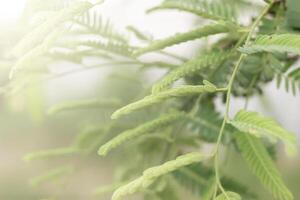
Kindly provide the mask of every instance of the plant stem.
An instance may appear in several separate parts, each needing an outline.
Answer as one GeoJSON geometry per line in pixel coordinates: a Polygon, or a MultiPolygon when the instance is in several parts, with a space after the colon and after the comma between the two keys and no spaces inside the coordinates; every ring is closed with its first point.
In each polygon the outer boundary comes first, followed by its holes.
{"type": "MultiPolygon", "coordinates": [[[[243,61],[247,56],[246,54],[242,53],[239,58],[235,66],[227,87],[226,101],[225,108],[224,118],[221,126],[216,146],[213,154],[214,156],[214,165],[216,177],[216,190],[217,192],[218,186],[222,192],[227,200],[231,200],[230,199],[226,193],[221,183],[219,173],[219,151],[220,145],[222,138],[226,125],[227,122],[229,118],[230,103],[231,99],[231,94],[234,81],[237,73],[243,61]]],[[[265,7],[262,12],[253,23],[250,28],[249,32],[245,41],[245,45],[248,45],[255,30],[261,20],[267,13],[274,3],[272,2],[265,7]]]]}

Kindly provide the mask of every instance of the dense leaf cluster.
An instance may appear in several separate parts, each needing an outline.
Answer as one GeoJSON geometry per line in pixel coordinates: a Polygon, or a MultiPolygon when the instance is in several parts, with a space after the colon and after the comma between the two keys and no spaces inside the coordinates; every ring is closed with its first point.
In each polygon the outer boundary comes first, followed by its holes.
{"type": "MultiPolygon", "coordinates": [[[[119,161],[122,172],[107,192],[113,192],[113,199],[118,200],[140,191],[145,198],[154,200],[184,199],[181,191],[188,191],[204,200],[228,200],[255,199],[255,191],[249,191],[233,177],[229,177],[222,172],[221,147],[228,148],[234,146],[265,187],[277,200],[294,200],[293,195],[285,185],[267,149],[268,144],[274,146],[278,142],[284,142],[288,153],[295,153],[295,136],[274,120],[254,112],[241,109],[232,120],[228,115],[231,95],[244,98],[247,103],[249,97],[263,93],[263,86],[273,80],[277,80],[279,86],[284,82],[287,90],[296,94],[300,87],[300,69],[295,65],[299,59],[300,49],[299,18],[291,1],[270,0],[262,7],[246,1],[238,0],[215,1],[201,0],[165,0],[161,4],[149,9],[148,13],[171,9],[194,14],[205,21],[205,25],[201,24],[194,29],[159,40],[155,40],[132,26],[120,32],[96,10],[89,10],[102,2],[69,2],[60,7],[45,21],[39,24],[18,43],[13,52],[17,61],[11,66],[10,81],[5,88],[8,93],[21,89],[23,84],[29,81],[23,77],[36,73],[39,77],[48,79],[69,74],[52,74],[48,65],[63,61],[82,66],[80,70],[103,66],[112,67],[112,73],[107,79],[105,85],[110,91],[104,96],[86,100],[76,100],[62,103],[51,108],[48,113],[53,114],[82,109],[99,109],[99,113],[108,112],[112,117],[100,125],[84,130],[69,147],[54,149],[28,154],[24,160],[48,159],[60,156],[81,155],[88,156],[99,149],[98,153],[103,156],[114,150],[114,158],[119,161]],[[217,37],[206,45],[199,46],[196,55],[190,59],[168,52],[165,48],[198,39],[209,38],[213,35],[217,37]],[[164,67],[168,72],[153,84],[143,79],[148,69],[164,67]],[[240,23],[240,12],[244,9],[256,9],[259,13],[247,25],[240,23]],[[141,56],[147,53],[153,53],[171,58],[167,61],[162,60],[144,61],[141,56]],[[225,113],[221,113],[216,109],[215,102],[217,98],[222,98],[226,108],[225,113]],[[101,61],[95,67],[85,63],[85,58],[96,58],[101,61]],[[201,148],[206,144],[210,144],[214,147],[208,152],[201,148]],[[45,66],[43,71],[37,70],[36,65],[45,66]],[[133,45],[132,40],[139,41],[139,45],[133,45]],[[129,74],[124,71],[130,65],[129,74]]],[[[68,166],[52,170],[47,174],[33,179],[34,185],[71,173],[76,174],[76,169],[68,166]]],[[[30,15],[35,16],[43,13],[45,8],[39,9],[29,4],[35,12],[30,15]]]]}

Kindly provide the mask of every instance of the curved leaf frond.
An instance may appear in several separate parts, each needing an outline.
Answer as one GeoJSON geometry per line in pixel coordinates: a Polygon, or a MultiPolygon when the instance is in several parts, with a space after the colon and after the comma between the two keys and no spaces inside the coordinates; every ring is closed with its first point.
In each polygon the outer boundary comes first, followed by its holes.
{"type": "Polygon", "coordinates": [[[123,186],[122,186],[115,191],[113,195],[112,200],[119,200],[124,198],[125,196],[138,192],[138,191],[148,187],[158,178],[171,172],[194,163],[200,162],[204,160],[209,158],[209,156],[196,152],[192,152],[194,153],[190,153],[177,157],[175,160],[169,161],[159,166],[153,167],[148,169],[144,171],[142,176],[127,184],[123,186]]]}
{"type": "Polygon", "coordinates": [[[290,154],[290,155],[295,153],[296,149],[295,145],[296,141],[296,138],[294,134],[286,130],[280,126],[277,122],[272,119],[258,114],[259,113],[243,110],[242,110],[238,112],[234,118],[234,120],[230,121],[231,126],[232,125],[239,130],[243,132],[251,134],[257,137],[266,137],[270,139],[272,141],[281,140],[285,143],[286,147],[286,152],[290,154]]]}
{"type": "Polygon", "coordinates": [[[58,29],[52,32],[48,35],[45,38],[42,43],[36,46],[30,50],[18,59],[16,63],[12,66],[9,76],[10,79],[12,79],[16,72],[30,66],[34,63],[36,59],[43,55],[47,53],[49,49],[53,46],[57,39],[65,30],[62,28],[58,28],[58,29]]]}
{"type": "Polygon", "coordinates": [[[126,43],[115,41],[110,41],[106,42],[98,40],[86,40],[88,41],[83,41],[75,42],[74,46],[79,46],[88,47],[94,50],[98,50],[103,51],[107,53],[109,53],[126,57],[133,57],[133,54],[134,48],[129,45],[126,43]]]}
{"type": "Polygon", "coordinates": [[[285,185],[280,175],[262,142],[257,138],[246,133],[238,132],[236,134],[236,138],[237,144],[240,150],[242,155],[247,162],[253,173],[258,177],[265,187],[269,189],[275,198],[282,200],[292,200],[294,199],[292,194],[289,190],[285,185]]]}
{"type": "Polygon", "coordinates": [[[31,32],[26,35],[18,44],[13,50],[14,55],[23,55],[23,54],[42,42],[46,36],[54,30],[56,29],[56,27],[70,20],[75,16],[80,14],[88,10],[94,6],[97,5],[91,3],[87,1],[83,2],[78,2],[68,7],[63,9],[47,20],[37,27],[31,32]]]}
{"type": "Polygon", "coordinates": [[[170,86],[176,81],[189,75],[191,75],[202,70],[205,70],[210,67],[215,68],[221,63],[228,58],[231,54],[227,52],[214,52],[212,53],[207,53],[194,58],[188,61],[181,66],[173,70],[164,77],[159,81],[154,84],[152,88],[152,93],[156,93],[161,91],[170,86]]]}
{"type": "Polygon", "coordinates": [[[292,94],[295,95],[297,94],[297,91],[300,91],[300,68],[296,68],[292,70],[289,70],[291,71],[284,73],[286,72],[277,72],[276,77],[277,87],[279,88],[282,84],[287,92],[293,91],[292,92],[292,94]]]}
{"type": "Polygon", "coordinates": [[[124,198],[124,197],[135,193],[139,191],[143,188],[143,177],[139,177],[139,178],[134,180],[127,184],[120,187],[113,193],[112,200],[120,200],[124,198]]]}
{"type": "Polygon", "coordinates": [[[300,54],[300,35],[296,34],[274,34],[272,35],[262,35],[258,36],[256,40],[252,43],[243,47],[239,48],[240,51],[244,53],[250,54],[262,52],[271,52],[275,53],[282,52],[288,52],[293,53],[300,54]]]}
{"type": "Polygon", "coordinates": [[[99,107],[103,108],[104,107],[106,108],[111,107],[113,107],[111,108],[120,106],[121,102],[117,99],[105,99],[101,100],[97,99],[91,99],[89,100],[82,100],[67,102],[58,104],[54,106],[49,109],[48,114],[52,115],[63,111],[80,109],[99,108],[99,107]]]}
{"type": "Polygon", "coordinates": [[[179,120],[180,119],[182,119],[183,115],[182,113],[179,113],[175,112],[177,113],[168,114],[160,116],[159,118],[143,124],[133,129],[128,130],[120,134],[99,148],[98,154],[103,156],[107,155],[108,152],[122,144],[141,135],[145,134],[164,127],[169,125],[179,120]]]}
{"type": "Polygon", "coordinates": [[[178,33],[170,37],[164,39],[158,40],[155,41],[149,44],[149,46],[136,50],[135,55],[139,56],[146,53],[155,51],[163,49],[167,47],[171,46],[185,42],[201,38],[211,35],[213,35],[221,33],[227,33],[231,31],[237,30],[237,26],[232,23],[221,21],[220,22],[204,26],[185,33],[178,33]]]}
{"type": "Polygon", "coordinates": [[[74,147],[64,147],[66,148],[61,148],[45,150],[36,152],[30,153],[24,156],[24,160],[29,162],[33,160],[42,159],[46,159],[46,158],[62,156],[71,155],[78,153],[80,153],[80,149],[78,149],[74,147]]]}
{"type": "Polygon", "coordinates": [[[140,100],[130,104],[114,112],[111,117],[112,119],[116,119],[120,117],[121,116],[129,114],[133,112],[134,111],[160,103],[168,99],[175,97],[181,97],[199,94],[204,92],[208,92],[210,93],[218,91],[218,90],[215,85],[214,87],[210,85],[205,85],[195,86],[187,85],[185,86],[181,86],[174,88],[158,93],[147,96],[140,100]]]}
{"type": "Polygon", "coordinates": [[[115,40],[119,42],[123,42],[126,43],[128,42],[128,38],[121,33],[117,32],[113,26],[112,25],[110,21],[106,20],[103,19],[103,18],[98,12],[94,11],[87,11],[81,16],[76,16],[73,20],[75,23],[81,27],[81,29],[77,30],[76,33],[87,34],[91,34],[98,35],[109,40],[115,40]]]}
{"type": "Polygon", "coordinates": [[[158,10],[165,9],[174,9],[189,12],[199,16],[205,18],[216,20],[229,20],[233,21],[235,18],[235,8],[228,4],[221,3],[208,1],[206,0],[183,0],[185,1],[177,0],[166,0],[160,5],[155,7],[148,10],[148,13],[151,12],[158,10]]]}

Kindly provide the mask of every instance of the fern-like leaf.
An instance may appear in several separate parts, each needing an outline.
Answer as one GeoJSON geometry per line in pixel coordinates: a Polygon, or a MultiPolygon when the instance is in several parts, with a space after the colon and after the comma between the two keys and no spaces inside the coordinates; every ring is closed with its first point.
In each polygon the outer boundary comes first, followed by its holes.
{"type": "Polygon", "coordinates": [[[171,172],[179,169],[185,166],[191,165],[191,164],[199,162],[204,160],[208,158],[209,156],[206,155],[206,156],[202,154],[197,152],[192,152],[194,153],[190,153],[177,157],[175,160],[169,161],[159,166],[153,167],[148,169],[143,172],[143,178],[151,182],[161,176],[167,174],[171,172]]]}
{"type": "Polygon", "coordinates": [[[300,35],[294,34],[275,34],[273,35],[262,35],[258,36],[256,40],[252,43],[243,47],[239,48],[240,51],[244,53],[251,54],[261,52],[275,52],[273,53],[280,52],[288,52],[293,53],[300,54],[300,35]]]}
{"type": "Polygon", "coordinates": [[[161,91],[170,86],[176,81],[189,75],[191,75],[202,70],[205,70],[210,67],[216,67],[230,56],[230,53],[226,52],[215,52],[211,53],[212,52],[201,55],[190,60],[185,63],[181,66],[175,69],[169,73],[161,80],[155,83],[152,88],[152,93],[156,93],[161,91]]]}
{"type": "Polygon", "coordinates": [[[82,16],[75,17],[73,20],[76,24],[84,28],[84,29],[77,30],[76,33],[86,34],[90,34],[99,35],[104,38],[111,40],[115,40],[119,42],[124,42],[124,43],[128,42],[128,39],[121,33],[119,33],[115,30],[110,21],[106,20],[103,19],[101,15],[99,15],[99,13],[95,11],[87,11],[89,12],[85,12],[82,16]]]}
{"type": "Polygon", "coordinates": [[[276,79],[277,81],[277,85],[278,89],[281,85],[284,85],[284,87],[287,92],[292,91],[293,94],[296,95],[298,90],[299,92],[300,90],[300,68],[296,68],[286,73],[282,72],[277,73],[276,79]]]}
{"type": "Polygon", "coordinates": [[[190,153],[177,157],[175,160],[169,161],[159,166],[153,167],[148,169],[144,171],[142,176],[127,184],[123,186],[122,186],[115,191],[113,195],[112,200],[118,200],[122,199],[126,196],[137,192],[143,189],[148,187],[156,180],[160,177],[188,165],[195,163],[200,162],[210,157],[208,156],[204,156],[203,154],[194,152],[195,153],[190,153]]]}
{"type": "MultiPolygon", "coordinates": [[[[195,163],[195,164],[187,166],[176,171],[172,173],[172,174],[177,182],[188,190],[193,194],[199,196],[200,194],[203,200],[211,200],[214,194],[216,182],[216,178],[212,169],[200,163],[195,163]]],[[[235,192],[240,194],[244,197],[248,197],[252,199],[253,194],[249,192],[246,186],[239,182],[227,176],[223,176],[221,179],[221,183],[225,190],[235,192]]]]}
{"type": "Polygon", "coordinates": [[[116,107],[120,106],[121,102],[117,99],[105,99],[101,100],[97,99],[91,99],[89,100],[82,100],[67,102],[58,104],[54,106],[49,109],[48,114],[53,115],[51,114],[56,114],[63,111],[80,109],[99,108],[116,107]]]}
{"type": "Polygon", "coordinates": [[[43,41],[46,36],[54,30],[60,25],[70,20],[75,16],[84,12],[96,5],[86,1],[84,2],[78,2],[71,6],[61,10],[52,17],[47,20],[37,27],[31,32],[26,35],[18,44],[13,50],[13,54],[18,56],[23,55],[23,54],[39,44],[43,41]]]}
{"type": "Polygon", "coordinates": [[[137,28],[133,26],[127,26],[126,28],[129,32],[133,33],[136,38],[141,41],[148,42],[153,40],[153,39],[152,35],[150,35],[148,34],[143,32],[137,28]]]}
{"type": "Polygon", "coordinates": [[[220,90],[216,88],[216,86],[207,85],[193,86],[188,85],[186,86],[181,86],[174,88],[158,93],[147,96],[140,100],[130,104],[114,112],[111,117],[112,119],[116,119],[123,115],[126,115],[133,112],[134,111],[160,103],[168,99],[175,97],[182,97],[186,96],[199,94],[204,92],[208,92],[210,93],[215,92],[220,90]]]}
{"type": "Polygon", "coordinates": [[[47,53],[47,52],[54,44],[57,39],[64,31],[64,29],[59,29],[55,31],[54,31],[46,37],[40,45],[38,45],[32,49],[30,50],[18,59],[16,63],[12,66],[9,76],[10,79],[12,79],[14,75],[17,71],[22,70],[23,68],[31,66],[39,56],[41,56],[47,53]]]}
{"type": "Polygon", "coordinates": [[[99,148],[98,154],[103,156],[107,155],[108,152],[122,144],[130,140],[142,135],[167,126],[179,120],[180,119],[182,119],[183,115],[182,113],[179,113],[175,112],[177,113],[167,114],[162,116],[157,119],[154,120],[143,124],[133,129],[128,130],[120,134],[99,148]]]}
{"type": "Polygon", "coordinates": [[[157,40],[150,44],[149,46],[136,50],[135,55],[141,55],[146,53],[155,51],[163,49],[170,46],[193,40],[211,35],[213,35],[221,33],[226,33],[230,31],[235,30],[238,28],[232,23],[221,21],[220,22],[204,26],[185,33],[178,33],[173,36],[169,37],[165,39],[157,40]]]}
{"type": "MultiPolygon", "coordinates": [[[[211,170],[209,170],[205,167],[199,163],[195,163],[197,164],[190,165],[182,168],[172,173],[173,176],[180,186],[184,187],[192,193],[195,194],[199,195],[210,182],[210,177],[212,177],[213,173],[211,170]]],[[[215,176],[214,178],[214,183],[215,181],[215,176]]]]}
{"type": "Polygon", "coordinates": [[[46,158],[62,156],[71,155],[75,154],[80,152],[80,150],[76,148],[72,147],[64,147],[66,148],[61,148],[45,150],[36,152],[30,153],[24,156],[24,160],[29,162],[33,160],[42,159],[46,159],[46,158]]]}
{"type": "Polygon", "coordinates": [[[208,1],[206,0],[184,0],[186,1],[178,0],[166,0],[160,5],[155,7],[148,10],[148,13],[151,12],[158,10],[165,9],[174,9],[189,12],[202,17],[205,18],[216,20],[229,20],[233,21],[235,17],[235,9],[230,5],[222,3],[208,1]]]}
{"type": "Polygon", "coordinates": [[[235,134],[237,143],[242,155],[255,175],[259,178],[263,185],[271,191],[275,198],[282,200],[293,200],[293,196],[289,190],[285,185],[280,175],[262,142],[257,138],[248,134],[248,133],[239,132],[235,134]]]}
{"type": "Polygon", "coordinates": [[[85,128],[75,137],[73,144],[75,146],[79,148],[86,148],[97,136],[102,134],[105,130],[106,129],[102,127],[104,126],[89,126],[85,128]]]}
{"type": "Polygon", "coordinates": [[[226,194],[223,193],[219,195],[216,199],[217,200],[242,200],[241,196],[238,194],[234,192],[227,191],[225,192],[226,194]]]}
{"type": "Polygon", "coordinates": [[[139,191],[143,188],[143,181],[144,181],[142,176],[132,181],[127,184],[120,187],[113,193],[112,200],[120,200],[124,198],[124,197],[135,193],[139,191]]]}
{"type": "Polygon", "coordinates": [[[257,137],[266,137],[270,139],[271,141],[282,140],[286,146],[286,152],[291,155],[295,153],[296,149],[295,145],[296,141],[296,138],[294,134],[286,130],[280,126],[277,122],[272,119],[258,114],[259,113],[248,111],[242,110],[238,112],[234,118],[234,120],[230,121],[231,126],[232,125],[239,130],[243,132],[251,134],[257,137]]]}
{"type": "Polygon", "coordinates": [[[94,50],[98,50],[103,51],[107,53],[109,53],[126,57],[133,57],[133,54],[134,48],[133,48],[127,44],[122,42],[112,41],[105,42],[98,40],[87,40],[89,41],[85,41],[75,42],[74,46],[79,46],[88,47],[94,50]]]}
{"type": "MultiPolygon", "coordinates": [[[[191,130],[199,135],[201,140],[211,143],[217,141],[219,130],[221,126],[222,122],[220,115],[216,110],[213,104],[211,103],[204,103],[202,104],[201,105],[201,109],[199,109],[195,116],[187,116],[189,120],[191,130]]],[[[224,131],[226,134],[229,133],[227,126],[224,131]]]]}

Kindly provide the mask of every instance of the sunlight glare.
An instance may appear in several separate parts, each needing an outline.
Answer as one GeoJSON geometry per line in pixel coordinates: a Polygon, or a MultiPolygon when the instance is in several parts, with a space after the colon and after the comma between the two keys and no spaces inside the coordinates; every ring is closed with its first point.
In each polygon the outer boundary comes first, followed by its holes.
{"type": "Polygon", "coordinates": [[[24,6],[26,2],[26,0],[1,0],[0,3],[0,21],[2,22],[16,20],[21,14],[23,10],[24,6]]]}

